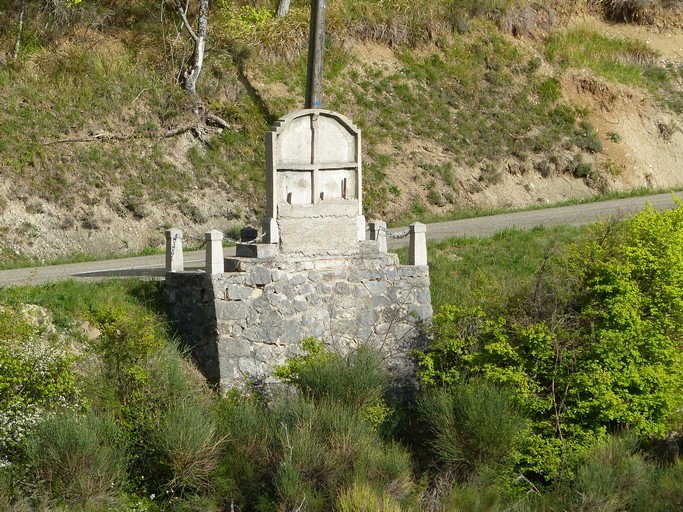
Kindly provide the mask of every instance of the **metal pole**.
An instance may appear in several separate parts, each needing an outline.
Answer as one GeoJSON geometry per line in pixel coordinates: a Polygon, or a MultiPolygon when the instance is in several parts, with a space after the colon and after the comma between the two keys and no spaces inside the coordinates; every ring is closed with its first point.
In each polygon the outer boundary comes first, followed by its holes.
{"type": "Polygon", "coordinates": [[[326,0],[312,0],[311,5],[311,16],[308,53],[307,86],[305,108],[321,108],[323,91],[322,85],[325,39],[326,0]]]}

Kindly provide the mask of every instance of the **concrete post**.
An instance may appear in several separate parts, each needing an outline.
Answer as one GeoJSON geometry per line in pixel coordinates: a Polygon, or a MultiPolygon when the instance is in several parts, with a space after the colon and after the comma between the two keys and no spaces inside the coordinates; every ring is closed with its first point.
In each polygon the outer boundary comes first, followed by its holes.
{"type": "Polygon", "coordinates": [[[210,275],[219,274],[224,272],[224,261],[222,244],[223,238],[223,233],[216,230],[205,232],[206,248],[206,252],[205,269],[206,273],[210,275]]]}
{"type": "Polygon", "coordinates": [[[426,229],[426,225],[421,223],[414,223],[409,226],[410,232],[409,255],[409,264],[414,266],[423,265],[427,265],[426,229]]]}
{"type": "Polygon", "coordinates": [[[166,272],[182,272],[184,269],[184,262],[182,244],[182,238],[183,234],[181,230],[173,228],[165,231],[166,241],[166,272]]]}
{"type": "Polygon", "coordinates": [[[365,216],[360,214],[357,218],[357,224],[358,240],[361,241],[365,240],[366,229],[366,225],[365,216]]]}
{"type": "Polygon", "coordinates": [[[374,220],[369,223],[370,233],[370,239],[379,242],[379,247],[380,253],[387,253],[387,241],[386,226],[386,222],[377,220],[374,220]]]}

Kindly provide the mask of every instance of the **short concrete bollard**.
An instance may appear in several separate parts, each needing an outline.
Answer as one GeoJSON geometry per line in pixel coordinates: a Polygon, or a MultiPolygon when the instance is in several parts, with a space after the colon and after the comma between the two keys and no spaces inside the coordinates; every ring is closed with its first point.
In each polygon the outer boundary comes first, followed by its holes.
{"type": "Polygon", "coordinates": [[[387,253],[387,239],[386,222],[377,220],[374,220],[369,223],[370,239],[379,242],[379,249],[380,253],[387,253]]]}
{"type": "Polygon", "coordinates": [[[421,223],[414,223],[409,226],[410,233],[409,254],[409,264],[417,266],[420,265],[427,265],[426,229],[426,225],[421,223]]]}
{"type": "Polygon", "coordinates": [[[184,269],[184,263],[182,243],[182,238],[183,234],[181,230],[173,228],[165,231],[166,241],[166,272],[182,272],[184,269]]]}
{"type": "Polygon", "coordinates": [[[205,272],[210,275],[224,273],[224,261],[222,243],[224,237],[222,232],[215,230],[205,232],[206,248],[206,265],[205,272]]]}

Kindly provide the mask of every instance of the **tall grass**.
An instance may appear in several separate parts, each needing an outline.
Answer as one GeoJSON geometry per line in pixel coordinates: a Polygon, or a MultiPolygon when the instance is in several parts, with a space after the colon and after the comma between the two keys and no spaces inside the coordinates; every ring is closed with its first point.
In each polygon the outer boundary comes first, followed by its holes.
{"type": "Polygon", "coordinates": [[[588,68],[609,80],[629,85],[637,85],[655,88],[667,81],[667,73],[657,63],[658,53],[641,40],[610,37],[584,27],[580,27],[564,32],[557,32],[550,37],[546,45],[546,55],[550,61],[556,62],[565,67],[588,68]],[[657,69],[661,69],[662,73],[655,73],[657,69]]]}
{"type": "Polygon", "coordinates": [[[511,400],[504,390],[482,380],[473,379],[456,383],[447,389],[440,389],[424,396],[419,403],[420,416],[432,433],[431,449],[439,462],[455,470],[462,482],[471,479],[486,468],[504,474],[506,466],[514,456],[521,445],[526,434],[526,426],[524,418],[516,412],[511,400]]]}
{"type": "Polygon", "coordinates": [[[48,418],[37,425],[27,444],[27,461],[34,488],[35,497],[46,497],[48,502],[94,510],[120,505],[120,494],[125,483],[127,462],[125,448],[121,443],[117,427],[112,419],[90,413],[85,416],[79,416],[73,413],[67,413],[48,418]]]}

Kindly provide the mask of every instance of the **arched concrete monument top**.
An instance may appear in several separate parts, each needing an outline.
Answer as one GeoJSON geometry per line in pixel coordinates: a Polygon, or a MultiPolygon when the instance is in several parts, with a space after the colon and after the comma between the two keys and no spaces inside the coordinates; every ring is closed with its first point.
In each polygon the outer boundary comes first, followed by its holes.
{"type": "MultiPolygon", "coordinates": [[[[356,243],[360,237],[360,221],[362,210],[361,132],[347,117],[331,111],[319,109],[307,109],[290,113],[279,120],[266,135],[266,172],[267,204],[264,228],[267,234],[266,239],[271,243],[279,243],[282,251],[289,252],[302,245],[299,230],[293,230],[290,221],[297,218],[298,225],[308,219],[319,228],[323,228],[329,223],[330,230],[324,240],[318,240],[321,252],[329,250],[331,246],[339,248],[339,240],[332,240],[337,234],[347,246],[352,241],[347,239],[352,231],[356,243]],[[286,239],[289,235],[294,236],[292,240],[286,239]]],[[[306,252],[317,252],[315,244],[306,252]]]]}

